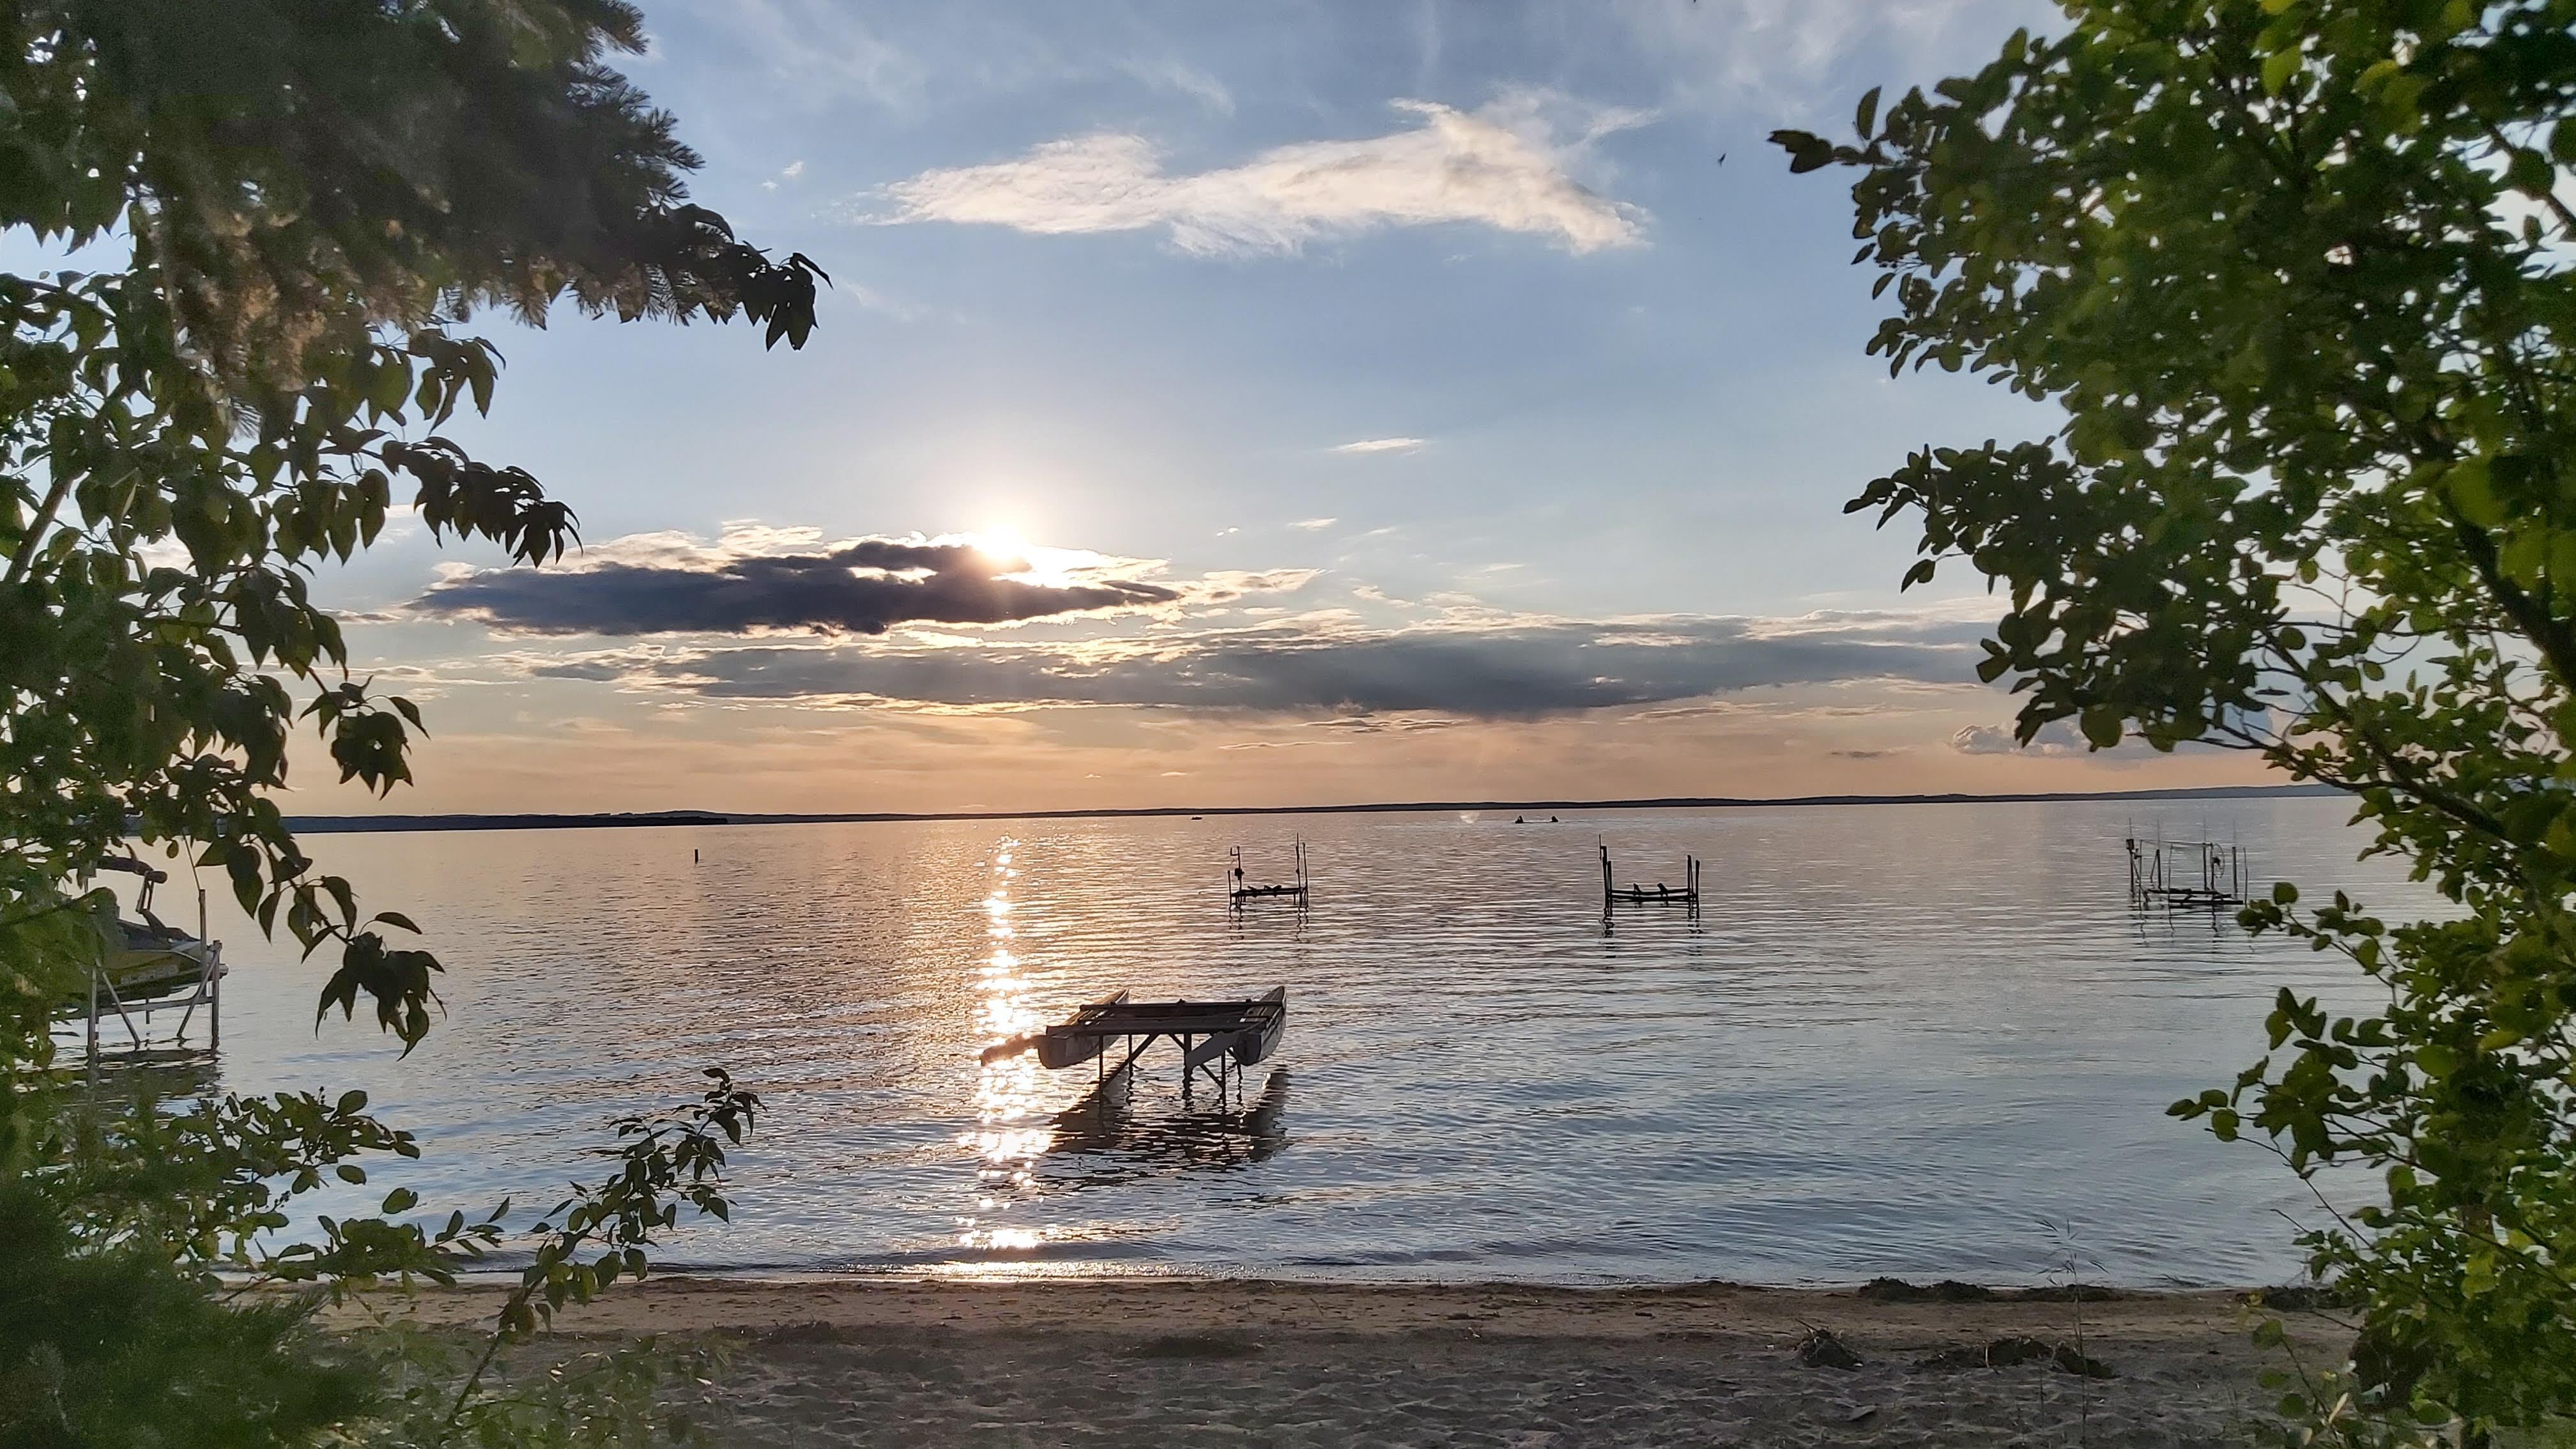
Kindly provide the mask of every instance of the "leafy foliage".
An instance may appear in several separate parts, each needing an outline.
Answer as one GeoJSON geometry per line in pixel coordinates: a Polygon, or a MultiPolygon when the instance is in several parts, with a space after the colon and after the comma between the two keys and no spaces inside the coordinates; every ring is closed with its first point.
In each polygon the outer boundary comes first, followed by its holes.
{"type": "Polygon", "coordinates": [[[2175,1106],[2229,1139],[2250,1129],[2304,1175],[2341,1161],[2378,1169],[2387,1199],[2307,1239],[2319,1275],[2335,1275],[2366,1307],[2362,1349],[2329,1403],[2297,1405],[2351,1438],[2441,1420],[2471,1440],[2576,1408],[2576,922],[2576,760],[2576,380],[2565,348],[2576,321],[2576,214],[2560,194],[2576,148],[2576,3],[2566,0],[2077,0],[2062,38],[2016,37],[1980,72],[1858,110],[1854,142],[1779,132],[1794,169],[1851,168],[1859,254],[1893,307],[1870,346],[1897,373],[1938,364],[2062,406],[2067,421],[2051,439],[1920,450],[1848,506],[1921,522],[1911,586],[1958,558],[2009,592],[1980,673],[2020,692],[2019,737],[2068,718],[2099,748],[2134,732],[2159,749],[2197,740],[2252,751],[2293,776],[2350,790],[2378,839],[2460,907],[2457,919],[2390,926],[2343,897],[2310,913],[2289,887],[2244,911],[2245,924],[2344,954],[2388,989],[2386,1012],[2340,1019],[2285,993],[2270,1020],[2270,1051],[2232,1086],[2175,1106]]]}
{"type": "MultiPolygon", "coordinates": [[[[504,1242],[500,1213],[423,1228],[405,1191],[367,1218],[321,1219],[319,1241],[277,1248],[293,1199],[331,1183],[363,1183],[369,1156],[417,1154],[355,1094],[106,1105],[67,1093],[53,1071],[52,1021],[116,937],[114,898],[83,885],[138,841],[220,871],[259,925],[335,962],[316,1014],[366,1012],[410,1049],[431,1027],[438,963],[401,914],[363,912],[351,885],[304,856],[276,805],[296,729],[315,729],[340,777],[381,793],[407,781],[420,710],[350,674],[340,624],[311,601],[313,571],[373,544],[403,490],[434,535],[485,539],[538,566],[578,539],[575,514],[524,470],[479,459],[438,429],[491,405],[501,357],[469,324],[489,309],[541,326],[556,306],[628,320],[750,320],[772,346],[809,338],[821,270],[800,254],[774,261],[687,198],[674,123],[607,63],[645,44],[637,11],[616,0],[28,0],[0,10],[0,226],[112,263],[105,271],[0,275],[0,1213],[0,1444],[292,1443],[393,1433],[433,1375],[333,1347],[309,1325],[310,1306],[388,1282],[445,1281],[504,1242]],[[243,1280],[287,1291],[236,1301],[243,1280]]],[[[581,1191],[537,1235],[538,1264],[495,1341],[524,1339],[544,1309],[645,1269],[644,1250],[686,1210],[724,1216],[720,1169],[758,1104],[720,1074],[692,1115],[623,1123],[617,1176],[581,1191]]],[[[482,1387],[480,1370],[442,1381],[441,1430],[547,1443],[569,1414],[600,1424],[652,1374],[620,1358],[525,1401],[482,1387]]]]}

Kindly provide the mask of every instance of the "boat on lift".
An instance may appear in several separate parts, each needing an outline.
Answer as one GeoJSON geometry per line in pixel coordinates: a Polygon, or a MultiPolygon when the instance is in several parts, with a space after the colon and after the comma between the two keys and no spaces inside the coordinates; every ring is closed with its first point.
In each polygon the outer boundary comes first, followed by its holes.
{"type": "Polygon", "coordinates": [[[227,973],[218,944],[205,938],[201,892],[199,930],[195,935],[163,922],[151,909],[154,887],[167,882],[166,873],[133,858],[101,861],[99,869],[137,875],[143,883],[134,908],[141,921],[119,918],[89,981],[78,992],[56,1004],[56,1018],[88,1017],[93,1041],[103,1013],[124,1016],[138,1008],[147,1015],[154,1003],[213,1006],[218,981],[227,973]]]}

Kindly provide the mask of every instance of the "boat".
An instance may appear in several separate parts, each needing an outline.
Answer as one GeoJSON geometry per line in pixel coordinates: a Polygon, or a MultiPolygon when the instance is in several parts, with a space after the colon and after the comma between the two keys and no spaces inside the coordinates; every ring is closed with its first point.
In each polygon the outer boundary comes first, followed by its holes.
{"type": "MultiPolygon", "coordinates": [[[[105,951],[99,970],[103,996],[130,1005],[193,990],[227,973],[217,946],[177,928],[149,919],[145,922],[119,921],[120,942],[105,951]]],[[[72,1004],[75,1010],[86,1010],[86,1001],[72,1004]]]]}
{"type": "Polygon", "coordinates": [[[213,985],[227,973],[217,943],[169,925],[150,911],[153,887],[167,881],[166,873],[132,859],[103,861],[100,868],[140,875],[144,882],[135,909],[142,921],[119,919],[89,980],[74,994],[56,1003],[57,1018],[113,1014],[176,996],[211,997],[213,985]]]}

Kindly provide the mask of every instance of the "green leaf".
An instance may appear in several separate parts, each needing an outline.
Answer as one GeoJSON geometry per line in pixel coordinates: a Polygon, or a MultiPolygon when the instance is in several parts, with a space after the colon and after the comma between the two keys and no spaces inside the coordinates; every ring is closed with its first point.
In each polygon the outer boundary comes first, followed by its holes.
{"type": "Polygon", "coordinates": [[[2283,50],[2268,57],[2262,64],[2260,75],[2262,88],[2267,95],[2279,96],[2302,66],[2305,58],[2294,48],[2283,50]]]}
{"type": "Polygon", "coordinates": [[[2545,197],[2551,192],[2556,180],[2556,169],[2548,158],[2538,151],[2525,147],[2516,147],[2511,151],[2507,171],[2508,184],[2532,197],[2545,197]]]}
{"type": "Polygon", "coordinates": [[[1771,132],[1770,141],[1788,151],[1791,159],[1790,169],[1794,175],[1819,169],[1834,162],[1834,148],[1832,143],[1810,133],[1784,129],[1771,132]]]}
{"type": "Polygon", "coordinates": [[[2465,520],[2482,528],[2493,528],[2505,521],[2506,513],[2492,491],[2490,466],[2485,458],[2469,458],[2448,469],[2443,479],[2443,491],[2452,506],[2465,520]]]}

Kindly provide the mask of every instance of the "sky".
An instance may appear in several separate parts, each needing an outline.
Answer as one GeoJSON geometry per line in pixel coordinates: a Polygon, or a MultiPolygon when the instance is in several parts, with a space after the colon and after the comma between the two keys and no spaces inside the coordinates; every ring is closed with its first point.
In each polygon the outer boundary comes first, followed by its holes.
{"type": "Polygon", "coordinates": [[[1863,351],[1878,315],[1852,253],[1847,182],[1788,174],[1772,128],[1846,128],[1859,94],[1971,69],[2050,8],[2017,0],[1589,0],[1585,3],[867,4],[846,0],[647,0],[651,51],[623,62],[706,158],[691,189],[760,246],[809,254],[833,277],[810,346],[764,352],[752,330],[555,318],[543,332],[492,321],[508,364],[490,416],[449,430],[484,459],[526,466],[581,515],[582,551],[538,571],[398,525],[372,554],[319,580],[366,671],[429,712],[414,788],[375,804],[307,762],[291,811],[982,810],[1479,799],[2123,789],[2257,779],[2234,755],[2087,754],[2069,734],[2011,748],[2012,697],[1974,681],[1975,640],[2002,608],[1962,564],[1900,594],[1914,535],[1841,506],[1917,446],[2047,434],[2050,410],[1939,372],[1894,379],[1863,351]]]}

